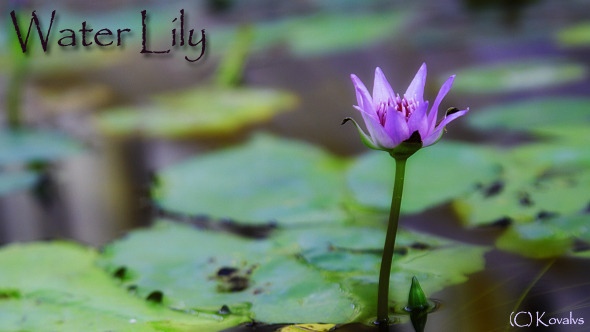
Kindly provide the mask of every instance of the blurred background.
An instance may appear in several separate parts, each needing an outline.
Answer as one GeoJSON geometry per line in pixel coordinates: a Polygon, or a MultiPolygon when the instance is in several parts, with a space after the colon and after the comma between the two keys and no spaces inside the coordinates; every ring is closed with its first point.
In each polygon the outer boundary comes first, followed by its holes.
{"type": "MultiPolygon", "coordinates": [[[[346,116],[359,118],[352,106],[357,103],[349,74],[356,73],[371,90],[375,67],[380,66],[395,89],[405,89],[423,62],[429,64],[425,98],[433,101],[441,84],[452,74],[457,74],[454,86],[440,109],[471,107],[470,115],[543,98],[582,98],[590,95],[590,2],[583,0],[527,0],[353,1],[271,1],[267,0],[139,1],[15,1],[2,2],[0,80],[0,243],[64,238],[99,247],[133,229],[151,224],[155,213],[149,192],[157,171],[194,156],[241,144],[258,131],[309,142],[342,157],[353,157],[366,151],[352,127],[339,125],[346,116]],[[173,47],[170,55],[141,55],[141,13],[145,9],[150,13],[150,45],[155,49],[169,48],[174,19],[185,9],[187,29],[206,30],[206,56],[191,64],[183,56],[198,57],[201,47],[191,50],[173,47]],[[58,47],[58,29],[79,30],[84,20],[93,28],[132,29],[123,47],[58,47]],[[35,8],[45,28],[52,10],[58,10],[48,54],[43,53],[34,29],[27,57],[21,54],[9,13],[16,8],[25,30],[35,8]]],[[[550,263],[545,260],[530,260],[501,251],[487,256],[487,270],[474,275],[467,283],[449,288],[439,295],[454,314],[429,318],[462,331],[486,330],[486,324],[502,321],[531,281],[550,263]],[[514,278],[506,277],[516,270],[523,272],[514,278]]],[[[589,313],[590,289],[584,274],[590,266],[586,260],[578,258],[554,261],[541,286],[533,287],[534,301],[548,311],[574,307],[579,317],[589,313]]],[[[407,227],[472,243],[490,245],[501,230],[494,227],[465,231],[448,205],[403,218],[407,227]]],[[[461,120],[452,123],[444,139],[464,141],[491,146],[509,147],[535,140],[527,131],[484,129],[461,120]]],[[[581,119],[590,120],[587,101],[572,105],[581,119]]],[[[531,123],[546,115],[532,112],[531,123]]],[[[563,112],[558,103],[553,113],[563,112]]],[[[566,331],[584,331],[572,326],[566,331]]]]}

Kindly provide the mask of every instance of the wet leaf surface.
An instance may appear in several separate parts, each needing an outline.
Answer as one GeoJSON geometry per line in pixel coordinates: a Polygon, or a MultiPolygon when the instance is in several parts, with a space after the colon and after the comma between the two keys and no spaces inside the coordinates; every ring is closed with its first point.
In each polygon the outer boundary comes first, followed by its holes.
{"type": "MultiPolygon", "coordinates": [[[[194,229],[189,226],[162,221],[153,228],[134,232],[105,249],[105,264],[110,271],[125,265],[133,277],[125,281],[125,285],[132,285],[141,298],[159,289],[164,295],[163,303],[171,307],[184,310],[215,311],[225,305],[230,315],[236,313],[249,315],[254,319],[268,323],[289,322],[309,323],[320,322],[341,323],[368,319],[374,312],[375,292],[384,230],[363,227],[295,229],[283,230],[265,240],[253,240],[222,233],[194,229]],[[146,247],[160,247],[146,254],[146,247]]],[[[414,275],[419,278],[426,292],[435,292],[447,286],[465,281],[468,274],[483,269],[486,248],[466,245],[432,236],[401,231],[392,276],[392,300],[402,303],[406,298],[410,280],[414,275]]]]}
{"type": "Polygon", "coordinates": [[[16,191],[28,189],[33,187],[38,182],[40,175],[33,172],[22,172],[0,172],[0,196],[4,195],[9,194],[16,191]]]}
{"type": "Polygon", "coordinates": [[[491,224],[506,217],[514,222],[526,222],[534,220],[536,216],[545,213],[570,214],[583,210],[590,199],[589,191],[590,185],[590,172],[582,172],[574,170],[561,172],[554,169],[548,169],[540,173],[532,174],[522,170],[507,170],[502,181],[506,185],[494,195],[490,195],[485,192],[491,187],[485,186],[471,194],[455,201],[454,206],[465,224],[469,226],[491,224]]]}
{"type": "Polygon", "coordinates": [[[292,94],[287,92],[265,88],[222,88],[201,87],[177,93],[171,93],[155,97],[150,105],[145,107],[125,107],[108,110],[98,116],[96,122],[99,130],[109,135],[141,135],[159,137],[215,136],[231,134],[246,126],[269,120],[275,115],[291,109],[297,102],[297,98],[292,94]]]}
{"type": "Polygon", "coordinates": [[[50,162],[65,158],[81,151],[81,146],[76,142],[70,138],[60,133],[47,131],[22,129],[23,130],[12,130],[4,129],[0,131],[0,166],[25,165],[32,162],[50,162]]]}
{"type": "MultiPolygon", "coordinates": [[[[514,93],[514,92],[547,88],[581,81],[587,77],[587,70],[583,65],[571,62],[567,62],[557,59],[528,59],[514,62],[508,62],[470,67],[455,71],[450,74],[455,74],[461,79],[457,79],[453,86],[453,91],[457,92],[485,94],[507,92],[514,93]]],[[[442,75],[444,80],[450,75],[442,75]]]]}
{"type": "MultiPolygon", "coordinates": [[[[506,129],[530,131],[538,130],[540,126],[544,129],[556,126],[571,125],[577,125],[590,122],[590,99],[573,97],[552,97],[550,98],[532,99],[513,103],[497,105],[484,109],[478,112],[472,112],[465,118],[469,124],[477,128],[486,129],[506,128],[506,129]]],[[[562,128],[562,134],[568,132],[562,128]]]]}
{"type": "Polygon", "coordinates": [[[341,223],[348,218],[343,201],[346,196],[346,188],[342,173],[346,163],[319,149],[306,144],[265,135],[258,135],[246,144],[233,148],[197,157],[173,166],[158,173],[158,183],[153,190],[156,203],[164,209],[191,215],[209,215],[215,218],[230,218],[240,223],[265,224],[274,221],[283,226],[296,224],[341,223]]]}
{"type": "Polygon", "coordinates": [[[0,329],[8,331],[86,331],[90,329],[120,331],[209,331],[216,331],[239,324],[246,319],[237,315],[230,317],[206,313],[186,313],[173,311],[163,306],[151,304],[130,294],[114,279],[95,265],[98,254],[95,250],[70,243],[54,242],[47,243],[16,244],[0,249],[0,289],[9,289],[18,296],[0,296],[0,329]]]}
{"type": "Polygon", "coordinates": [[[590,21],[583,21],[581,22],[561,30],[556,33],[556,38],[558,42],[561,46],[568,47],[582,47],[590,45],[590,21]]]}
{"type": "Polygon", "coordinates": [[[142,297],[157,289],[164,293],[164,303],[172,307],[184,310],[190,309],[214,312],[226,304],[231,313],[247,314],[257,320],[269,323],[290,322],[347,321],[357,314],[349,295],[344,292],[337,283],[327,280],[323,273],[298,260],[292,252],[283,252],[269,241],[252,240],[215,232],[196,230],[190,227],[167,223],[151,229],[132,233],[127,238],[108,247],[106,256],[110,267],[125,265],[137,276],[126,283],[137,285],[137,292],[142,297]],[[145,247],[154,244],[166,247],[146,257],[145,247]]]}
{"type": "Polygon", "coordinates": [[[562,217],[556,216],[549,218],[541,218],[528,223],[518,224],[512,226],[496,240],[498,248],[508,251],[518,253],[525,256],[535,258],[542,258],[555,257],[570,253],[575,256],[584,257],[588,257],[588,246],[579,251],[574,248],[576,239],[589,242],[588,230],[590,219],[590,215],[586,214],[584,215],[571,215],[562,217]]]}
{"type": "MultiPolygon", "coordinates": [[[[398,11],[386,11],[379,13],[363,13],[349,14],[342,12],[337,14],[331,13],[320,13],[299,17],[291,17],[269,22],[264,22],[253,25],[254,40],[251,46],[254,51],[263,51],[273,47],[285,46],[293,56],[301,57],[320,56],[349,51],[367,47],[382,40],[395,37],[395,32],[409,19],[411,14],[398,11]]],[[[221,53],[227,50],[223,48],[235,33],[235,28],[222,30],[212,31],[212,37],[221,45],[215,50],[221,53]]]]}
{"type": "MultiPolygon", "coordinates": [[[[453,198],[470,191],[479,183],[486,182],[493,179],[498,170],[496,153],[493,149],[463,143],[441,142],[435,146],[421,150],[409,159],[405,181],[402,209],[402,213],[416,213],[449,201],[453,198]]],[[[380,209],[385,212],[389,210],[394,179],[395,161],[386,153],[378,151],[364,154],[355,161],[348,172],[347,179],[355,199],[361,206],[380,209]]]]}

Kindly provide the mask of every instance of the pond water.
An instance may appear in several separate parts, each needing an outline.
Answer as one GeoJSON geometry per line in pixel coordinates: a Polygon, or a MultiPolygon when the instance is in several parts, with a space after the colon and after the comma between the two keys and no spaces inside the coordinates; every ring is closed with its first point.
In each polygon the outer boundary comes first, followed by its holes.
{"type": "MultiPolygon", "coordinates": [[[[371,82],[375,66],[381,66],[394,87],[403,87],[409,82],[422,62],[428,63],[429,74],[425,95],[432,101],[447,74],[457,72],[457,83],[464,77],[467,82],[448,93],[443,106],[470,107],[473,114],[488,107],[547,96],[589,97],[590,44],[568,48],[558,31],[590,18],[590,4],[585,1],[537,0],[527,1],[446,0],[437,2],[417,1],[412,3],[376,1],[361,4],[349,1],[322,4],[311,1],[295,1],[278,5],[271,1],[253,1],[248,5],[234,1],[205,1],[198,4],[174,3],[194,10],[196,24],[204,22],[212,34],[210,47],[216,47],[215,32],[237,23],[276,21],[294,16],[303,17],[320,11],[343,14],[384,11],[403,23],[389,27],[391,35],[357,47],[347,45],[342,33],[357,38],[346,26],[332,32],[345,46],[324,52],[306,44],[314,35],[305,35],[298,45],[278,44],[253,50],[245,68],[243,80],[246,85],[273,87],[297,94],[298,104],[293,111],[279,114],[260,124],[251,124],[230,134],[175,139],[104,135],[93,126],[92,114],[110,105],[144,104],[152,95],[202,84],[214,73],[218,59],[213,56],[188,71],[179,59],[147,59],[135,54],[121,62],[101,68],[48,75],[31,75],[25,90],[25,120],[39,128],[59,128],[84,143],[86,151],[44,166],[41,178],[32,190],[20,190],[0,197],[0,244],[64,238],[99,247],[119,238],[131,230],[151,224],[157,211],[150,200],[149,190],[156,172],[188,158],[243,143],[254,133],[261,131],[318,145],[339,156],[352,158],[366,151],[352,127],[339,125],[344,117],[357,115],[351,106],[356,102],[349,77],[353,72],[367,83],[371,82]],[[81,102],[64,92],[80,87],[108,87],[98,102],[81,102]],[[53,113],[49,97],[53,92],[67,106],[73,104],[74,111],[53,113]],[[513,69],[494,65],[523,61],[513,69]],[[564,73],[553,71],[569,64],[564,73]],[[535,64],[519,72],[526,62],[535,64]]],[[[585,318],[590,325],[590,283],[587,277],[590,266],[589,259],[568,256],[557,258],[531,259],[493,248],[485,256],[485,270],[469,275],[468,280],[428,296],[440,302],[440,308],[428,315],[425,331],[490,331],[511,330],[511,312],[544,313],[546,318],[585,318]]],[[[507,228],[502,223],[486,226],[465,228],[449,203],[419,213],[402,215],[401,227],[436,235],[467,243],[494,247],[497,239],[507,228]]],[[[459,120],[450,127],[443,139],[506,147],[536,141],[532,134],[511,130],[478,130],[459,120]]],[[[586,325],[554,325],[537,329],[552,331],[584,331],[586,325]]],[[[272,331],[277,326],[240,326],[227,331],[272,331]]],[[[342,326],[337,331],[374,331],[376,327],[342,326]]],[[[415,331],[409,322],[391,326],[390,331],[415,331]]],[[[89,9],[78,4],[76,10],[85,16],[89,9]]],[[[72,1],[62,1],[59,5],[71,9],[72,1]]],[[[113,4],[118,12],[128,10],[125,6],[113,4]]],[[[585,242],[579,242],[580,251],[587,250],[585,242]]],[[[305,21],[294,27],[310,28],[305,21]]],[[[2,83],[4,90],[9,83],[6,77],[2,83]]],[[[98,8],[109,14],[110,8],[98,8]]]]}

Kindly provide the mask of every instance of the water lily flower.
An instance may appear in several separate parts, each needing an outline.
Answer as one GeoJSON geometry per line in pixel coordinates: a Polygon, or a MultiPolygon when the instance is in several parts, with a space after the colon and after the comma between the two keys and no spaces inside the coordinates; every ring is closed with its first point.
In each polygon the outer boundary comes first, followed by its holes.
{"type": "MultiPolygon", "coordinates": [[[[454,108],[448,109],[445,116],[437,126],[438,107],[452,86],[455,76],[450,77],[443,84],[429,112],[429,102],[424,100],[423,96],[427,72],[426,64],[423,63],[403,96],[395,93],[380,68],[376,69],[372,96],[359,78],[353,74],[351,76],[356,92],[358,106],[354,106],[361,114],[364,120],[368,134],[363,131],[355,120],[347,117],[343,122],[352,121],[358,130],[364,144],[373,149],[388,151],[395,160],[395,177],[394,186],[387,230],[379,276],[377,307],[377,325],[386,326],[390,323],[389,314],[389,283],[397,230],[399,222],[401,204],[407,159],[421,148],[435,144],[440,138],[446,125],[455,119],[466,114],[470,109],[461,110],[454,108]]],[[[410,294],[410,305],[417,303],[426,303],[425,296],[416,291],[410,294]]],[[[418,326],[415,322],[415,317],[411,317],[414,326],[418,326]]]]}
{"type": "Polygon", "coordinates": [[[363,142],[372,149],[392,151],[403,142],[411,138],[418,138],[421,143],[420,147],[425,147],[434,144],[439,140],[446,125],[455,119],[466,114],[470,109],[460,110],[455,108],[449,109],[440,123],[436,126],[438,107],[451,88],[455,75],[451,76],[442,86],[429,112],[428,113],[429,102],[424,100],[423,95],[427,72],[427,64],[423,63],[403,96],[395,93],[380,68],[376,68],[372,97],[363,83],[355,74],[350,75],[355,87],[358,106],[354,106],[362,114],[368,133],[367,135],[354,120],[349,118],[344,119],[353,121],[357,128],[363,142]]]}

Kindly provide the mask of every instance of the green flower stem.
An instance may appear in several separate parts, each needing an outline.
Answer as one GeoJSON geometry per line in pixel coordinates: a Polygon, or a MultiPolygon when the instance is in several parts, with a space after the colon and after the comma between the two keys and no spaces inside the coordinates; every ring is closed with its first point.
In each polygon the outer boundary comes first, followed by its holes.
{"type": "Polygon", "coordinates": [[[396,157],[396,162],[395,179],[391,206],[388,226],[382,259],[380,272],[378,292],[377,323],[386,325],[389,321],[388,317],[389,311],[388,299],[390,275],[396,237],[399,219],[405,173],[405,169],[407,157],[396,157]]]}

